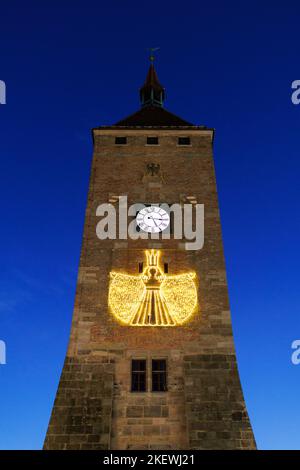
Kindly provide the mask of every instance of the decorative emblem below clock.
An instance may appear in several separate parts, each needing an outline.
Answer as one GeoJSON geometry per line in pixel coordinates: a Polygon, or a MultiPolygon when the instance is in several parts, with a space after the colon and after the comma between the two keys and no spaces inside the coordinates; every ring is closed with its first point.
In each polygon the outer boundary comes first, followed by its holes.
{"type": "Polygon", "coordinates": [[[140,210],[137,215],[136,220],[137,224],[143,231],[151,233],[157,233],[162,231],[166,229],[170,222],[170,218],[168,213],[164,209],[157,206],[149,206],[151,207],[146,207],[140,210]]]}
{"type": "Polygon", "coordinates": [[[114,316],[117,320],[125,325],[136,326],[172,326],[181,325],[188,321],[192,316],[195,310],[197,303],[197,292],[194,272],[188,272],[176,275],[172,275],[164,274],[161,270],[158,262],[160,252],[155,250],[146,251],[147,264],[142,274],[137,276],[127,274],[118,272],[110,272],[111,280],[109,290],[109,305],[114,316]]]}

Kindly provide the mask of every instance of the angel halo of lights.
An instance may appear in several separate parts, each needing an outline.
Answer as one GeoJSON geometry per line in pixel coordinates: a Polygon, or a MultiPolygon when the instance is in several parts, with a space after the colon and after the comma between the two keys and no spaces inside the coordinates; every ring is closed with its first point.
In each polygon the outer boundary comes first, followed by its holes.
{"type": "Polygon", "coordinates": [[[140,275],[130,275],[125,273],[112,271],[110,275],[109,298],[109,305],[112,313],[116,320],[124,325],[133,326],[161,326],[161,327],[182,325],[190,320],[196,310],[197,302],[197,290],[195,280],[196,276],[194,272],[187,272],[175,275],[164,274],[159,265],[160,250],[146,250],[146,265],[143,271],[140,275]]]}

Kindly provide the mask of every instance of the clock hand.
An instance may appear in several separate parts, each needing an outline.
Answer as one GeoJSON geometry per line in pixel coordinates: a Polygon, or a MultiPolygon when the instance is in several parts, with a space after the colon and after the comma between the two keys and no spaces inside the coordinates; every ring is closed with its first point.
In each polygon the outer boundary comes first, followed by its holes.
{"type": "Polygon", "coordinates": [[[153,216],[151,215],[147,216],[150,217],[154,220],[160,220],[160,221],[164,219],[158,218],[153,218],[153,216]]]}
{"type": "Polygon", "coordinates": [[[150,214],[151,215],[147,217],[151,217],[154,222],[155,225],[158,226],[156,222],[157,219],[153,218],[154,217],[150,214]]]}

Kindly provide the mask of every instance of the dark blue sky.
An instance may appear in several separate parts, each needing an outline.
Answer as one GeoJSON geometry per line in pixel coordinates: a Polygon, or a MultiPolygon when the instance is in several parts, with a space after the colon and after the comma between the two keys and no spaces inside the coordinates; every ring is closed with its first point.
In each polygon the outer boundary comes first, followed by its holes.
{"type": "Polygon", "coordinates": [[[147,70],[147,46],[161,46],[156,63],[158,74],[167,91],[166,108],[192,122],[216,128],[215,159],[234,332],[241,379],[250,416],[259,449],[300,448],[299,424],[300,416],[299,397],[300,367],[291,364],[291,342],[300,338],[299,275],[299,174],[300,170],[299,141],[300,106],[291,103],[291,81],[300,79],[299,52],[299,1],[256,1],[246,2],[214,1],[113,1],[10,1],[0,2],[0,78],[7,84],[7,104],[0,107],[0,125],[1,225],[0,338],[7,343],[7,365],[0,367],[0,449],[39,449],[42,445],[66,350],[71,321],[92,150],[90,129],[98,125],[113,123],[138,109],[138,88],[143,83],[147,70]]]}

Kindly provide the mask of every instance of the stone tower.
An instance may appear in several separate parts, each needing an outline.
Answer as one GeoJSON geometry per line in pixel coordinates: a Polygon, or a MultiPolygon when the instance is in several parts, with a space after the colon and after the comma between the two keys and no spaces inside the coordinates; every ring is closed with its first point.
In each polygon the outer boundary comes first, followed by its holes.
{"type": "Polygon", "coordinates": [[[214,131],[204,126],[196,126],[171,113],[164,108],[165,91],[159,82],[152,60],[145,83],[140,90],[141,108],[135,113],[111,126],[103,126],[93,129],[94,150],[73,318],[69,345],[44,445],[44,449],[255,449],[255,442],[245,405],[237,369],[231,323],[212,150],[214,131]],[[175,212],[160,207],[178,207],[204,205],[204,246],[188,250],[184,232],[181,238],[175,238],[175,212]],[[117,215],[108,220],[117,223],[115,236],[99,237],[99,222],[105,222],[103,205],[117,215]],[[144,209],[134,210],[128,220],[138,238],[127,236],[127,221],[123,214],[126,197],[128,206],[139,203],[144,209]],[[163,233],[170,231],[170,236],[163,239],[163,233]]]}

